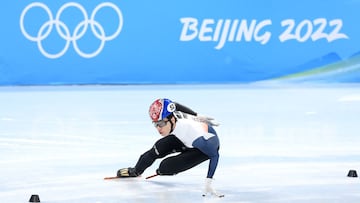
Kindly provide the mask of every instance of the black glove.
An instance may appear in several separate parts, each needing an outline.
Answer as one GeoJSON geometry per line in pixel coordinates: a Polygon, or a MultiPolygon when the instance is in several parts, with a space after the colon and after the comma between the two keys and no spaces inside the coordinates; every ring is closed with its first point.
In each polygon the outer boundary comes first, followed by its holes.
{"type": "Polygon", "coordinates": [[[136,177],[140,175],[136,172],[135,168],[129,167],[127,168],[123,168],[118,170],[117,173],[117,177],[136,177]]]}

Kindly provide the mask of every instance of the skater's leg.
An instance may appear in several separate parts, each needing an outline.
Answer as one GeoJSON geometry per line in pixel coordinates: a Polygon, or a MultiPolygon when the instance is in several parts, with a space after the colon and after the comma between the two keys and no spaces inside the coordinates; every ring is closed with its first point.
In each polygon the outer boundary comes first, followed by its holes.
{"type": "Polygon", "coordinates": [[[185,171],[209,159],[206,155],[199,150],[195,148],[191,148],[183,152],[178,155],[166,158],[160,164],[159,168],[156,172],[160,175],[174,175],[181,172],[185,171]]]}
{"type": "Polygon", "coordinates": [[[173,135],[169,135],[169,136],[164,137],[157,141],[152,148],[140,156],[140,157],[136,165],[135,164],[135,169],[138,174],[142,174],[145,170],[147,168],[152,165],[155,160],[159,158],[162,158],[172,153],[179,152],[185,150],[186,148],[182,142],[177,138],[173,135]]]}

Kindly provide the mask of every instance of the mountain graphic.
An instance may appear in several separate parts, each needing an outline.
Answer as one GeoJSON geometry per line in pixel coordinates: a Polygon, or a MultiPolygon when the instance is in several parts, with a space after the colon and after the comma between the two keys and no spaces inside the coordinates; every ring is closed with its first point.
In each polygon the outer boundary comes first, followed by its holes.
{"type": "Polygon", "coordinates": [[[282,82],[313,82],[336,83],[353,83],[360,82],[360,52],[352,55],[350,58],[341,60],[336,54],[332,53],[322,58],[326,58],[334,60],[332,61],[334,62],[321,65],[307,70],[303,70],[318,62],[322,63],[328,60],[323,61],[320,59],[315,59],[301,67],[298,68],[299,71],[297,72],[285,75],[275,78],[271,79],[271,81],[282,82]]]}

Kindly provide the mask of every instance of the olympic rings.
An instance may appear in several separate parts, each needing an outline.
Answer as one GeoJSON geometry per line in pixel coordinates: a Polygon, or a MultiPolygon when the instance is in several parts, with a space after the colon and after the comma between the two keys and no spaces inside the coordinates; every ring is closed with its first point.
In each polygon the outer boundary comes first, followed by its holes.
{"type": "Polygon", "coordinates": [[[91,58],[96,56],[103,50],[106,41],[114,40],[120,33],[122,29],[123,23],[123,18],[121,10],[114,4],[110,2],[105,2],[101,3],[95,7],[91,14],[90,18],[89,20],[88,14],[84,7],[80,4],[75,2],[69,2],[61,6],[56,15],[55,20],[52,13],[48,6],[43,3],[39,2],[33,2],[24,8],[21,14],[20,19],[20,28],[22,33],[28,40],[36,42],[40,52],[46,57],[53,59],[58,58],[64,55],[72,42],[75,51],[82,57],[87,58],[91,58]],[[24,19],[28,11],[35,7],[39,7],[45,10],[49,18],[40,28],[36,36],[31,36],[26,30],[24,24],[24,19]],[[117,14],[119,22],[118,26],[115,32],[111,36],[106,36],[105,31],[102,25],[97,21],[95,19],[97,12],[104,7],[109,7],[113,9],[117,14]],[[59,36],[66,41],[65,45],[63,49],[57,53],[53,54],[47,52],[42,45],[42,41],[48,37],[53,29],[54,25],[59,36]],[[83,16],[84,20],[77,24],[72,34],[69,28],[64,22],[60,20],[61,15],[68,7],[74,7],[80,10],[83,16]],[[94,52],[90,53],[86,53],[79,48],[77,41],[84,36],[87,30],[89,25],[94,36],[100,40],[101,42],[98,48],[94,52]]]}

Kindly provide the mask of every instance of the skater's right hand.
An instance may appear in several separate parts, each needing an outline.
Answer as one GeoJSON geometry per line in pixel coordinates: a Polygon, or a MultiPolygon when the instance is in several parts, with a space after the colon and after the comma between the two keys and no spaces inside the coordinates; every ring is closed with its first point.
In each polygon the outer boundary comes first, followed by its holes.
{"type": "Polygon", "coordinates": [[[214,118],[204,115],[198,114],[196,117],[201,121],[206,123],[212,126],[218,126],[221,124],[217,122],[216,122],[214,118]]]}

